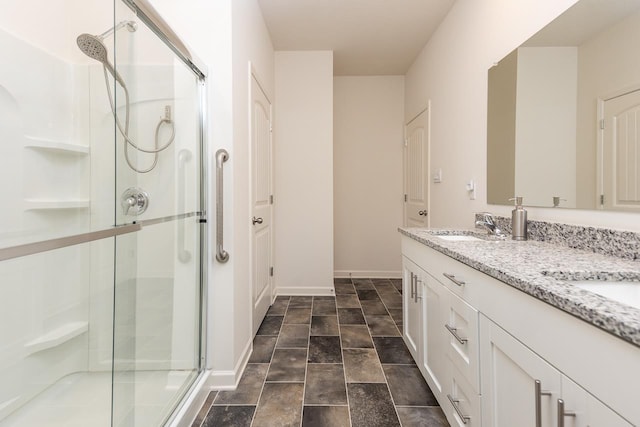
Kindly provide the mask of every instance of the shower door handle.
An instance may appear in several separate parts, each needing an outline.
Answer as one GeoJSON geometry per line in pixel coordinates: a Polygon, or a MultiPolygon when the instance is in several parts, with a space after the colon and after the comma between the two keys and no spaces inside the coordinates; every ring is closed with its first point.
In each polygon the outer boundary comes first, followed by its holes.
{"type": "Polygon", "coordinates": [[[221,263],[226,263],[229,259],[229,253],[223,249],[223,215],[224,209],[223,202],[224,204],[223,189],[223,163],[229,159],[229,155],[227,151],[223,149],[219,149],[216,153],[216,260],[221,263]]]}

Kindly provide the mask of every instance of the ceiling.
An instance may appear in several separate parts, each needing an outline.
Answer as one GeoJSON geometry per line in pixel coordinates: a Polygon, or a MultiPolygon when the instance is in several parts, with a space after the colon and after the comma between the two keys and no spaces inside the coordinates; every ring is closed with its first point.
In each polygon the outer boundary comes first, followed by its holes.
{"type": "Polygon", "coordinates": [[[452,6],[455,0],[258,0],[274,46],[275,50],[332,50],[334,54],[334,75],[404,75],[426,43],[452,6]]]}
{"type": "Polygon", "coordinates": [[[640,11],[640,0],[609,0],[603,1],[592,0],[588,1],[579,1],[524,43],[523,46],[531,47],[560,46],[578,46],[618,22],[640,11]]]}

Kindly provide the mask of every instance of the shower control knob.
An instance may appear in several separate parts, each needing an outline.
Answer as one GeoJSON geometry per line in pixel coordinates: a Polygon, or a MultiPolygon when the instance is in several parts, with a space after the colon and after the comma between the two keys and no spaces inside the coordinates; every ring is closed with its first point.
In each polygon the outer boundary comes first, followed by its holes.
{"type": "Polygon", "coordinates": [[[123,210],[123,215],[134,216],[140,215],[145,212],[148,207],[149,201],[149,197],[147,192],[137,187],[130,187],[122,193],[120,202],[123,210]]]}

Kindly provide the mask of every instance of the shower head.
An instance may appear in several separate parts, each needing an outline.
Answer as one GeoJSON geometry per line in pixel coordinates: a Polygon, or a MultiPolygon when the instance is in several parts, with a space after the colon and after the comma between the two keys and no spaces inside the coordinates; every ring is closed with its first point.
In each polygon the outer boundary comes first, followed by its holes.
{"type": "Polygon", "coordinates": [[[127,87],[123,79],[108,60],[108,52],[106,47],[102,41],[102,37],[84,33],[77,37],[77,44],[81,51],[89,57],[102,63],[105,68],[116,80],[119,83],[124,87],[127,87]]]}
{"type": "Polygon", "coordinates": [[[126,86],[124,81],[111,64],[108,59],[108,51],[103,42],[105,38],[121,28],[126,27],[130,33],[137,30],[137,24],[133,21],[123,21],[100,35],[95,35],[84,33],[77,37],[77,44],[82,52],[91,58],[101,62],[104,66],[124,88],[126,86]]]}
{"type": "Polygon", "coordinates": [[[91,58],[103,63],[108,62],[107,49],[103,42],[101,37],[85,33],[83,33],[77,37],[77,44],[81,51],[91,58]]]}

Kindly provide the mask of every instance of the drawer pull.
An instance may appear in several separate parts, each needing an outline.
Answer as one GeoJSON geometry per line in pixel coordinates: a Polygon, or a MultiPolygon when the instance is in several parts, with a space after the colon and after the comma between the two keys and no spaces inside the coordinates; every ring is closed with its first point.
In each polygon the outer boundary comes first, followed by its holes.
{"type": "Polygon", "coordinates": [[[413,272],[410,272],[411,276],[410,276],[411,294],[411,299],[414,299],[414,276],[415,276],[413,272]]]}
{"type": "Polygon", "coordinates": [[[542,391],[541,381],[536,379],[535,382],[535,427],[542,427],[541,414],[541,409],[542,405],[541,398],[543,396],[551,396],[551,392],[546,391],[542,391]]]}
{"type": "Polygon", "coordinates": [[[468,340],[465,338],[460,337],[457,333],[457,329],[452,327],[447,324],[444,324],[445,328],[454,336],[459,343],[465,345],[468,340]]]}
{"type": "Polygon", "coordinates": [[[461,280],[457,279],[456,279],[455,275],[446,273],[443,273],[443,275],[454,283],[459,286],[461,286],[465,285],[465,282],[461,280]]]}
{"type": "Polygon", "coordinates": [[[451,403],[456,412],[463,422],[465,425],[471,418],[472,417],[463,414],[460,409],[458,405],[460,401],[455,399],[453,399],[451,395],[447,394],[447,398],[451,403]]]}
{"type": "Polygon", "coordinates": [[[560,427],[564,427],[564,418],[567,417],[575,417],[577,413],[571,412],[566,412],[564,406],[565,404],[563,399],[558,399],[557,402],[557,426],[560,427]]]}

